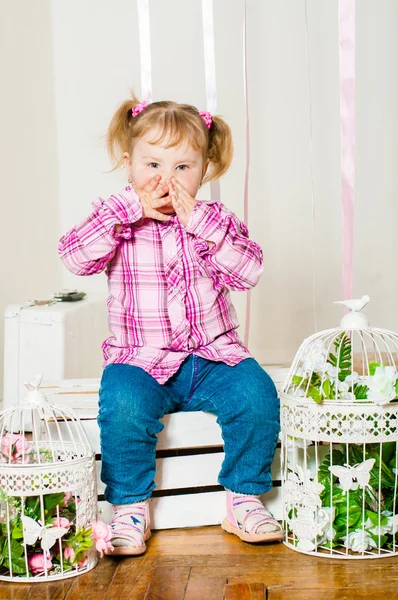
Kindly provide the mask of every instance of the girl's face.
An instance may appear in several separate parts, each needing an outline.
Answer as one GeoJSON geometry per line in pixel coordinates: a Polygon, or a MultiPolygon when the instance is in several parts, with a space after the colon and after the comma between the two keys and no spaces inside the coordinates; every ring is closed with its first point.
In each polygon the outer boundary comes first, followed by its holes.
{"type": "MultiPolygon", "coordinates": [[[[174,177],[184,186],[194,199],[204,175],[203,153],[184,143],[179,146],[167,148],[160,144],[151,144],[148,138],[140,138],[135,144],[131,156],[125,153],[124,158],[126,169],[133,186],[139,188],[143,186],[156,175],[160,175],[162,184],[174,177]]],[[[162,211],[170,214],[174,211],[171,204],[164,206],[162,211]]]]}

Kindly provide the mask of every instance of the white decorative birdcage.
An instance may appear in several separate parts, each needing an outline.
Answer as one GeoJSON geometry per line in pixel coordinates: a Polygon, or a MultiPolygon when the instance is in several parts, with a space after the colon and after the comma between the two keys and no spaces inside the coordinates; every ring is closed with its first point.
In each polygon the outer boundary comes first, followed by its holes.
{"type": "Polygon", "coordinates": [[[398,448],[398,336],[393,332],[371,327],[362,309],[370,299],[365,295],[362,299],[342,302],[351,310],[341,320],[340,327],[317,333],[304,341],[297,353],[281,393],[282,478],[285,544],[300,552],[333,558],[376,558],[396,555],[398,550],[397,468],[398,448]]]}
{"type": "Polygon", "coordinates": [[[41,376],[37,376],[31,384],[26,384],[29,391],[21,403],[0,413],[0,580],[7,581],[29,582],[61,579],[77,575],[93,568],[97,562],[97,554],[92,536],[91,521],[96,519],[97,505],[95,457],[79,420],[73,411],[50,403],[38,389],[41,381],[41,376]]]}

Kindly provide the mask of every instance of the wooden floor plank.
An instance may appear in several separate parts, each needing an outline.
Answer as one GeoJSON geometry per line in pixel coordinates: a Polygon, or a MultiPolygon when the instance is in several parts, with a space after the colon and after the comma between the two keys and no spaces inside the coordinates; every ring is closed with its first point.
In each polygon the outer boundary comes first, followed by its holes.
{"type": "Polygon", "coordinates": [[[32,585],[30,590],[26,597],[26,600],[64,600],[65,597],[73,582],[73,579],[65,579],[65,580],[43,583],[36,583],[32,585]]]}
{"type": "Polygon", "coordinates": [[[185,566],[169,568],[161,566],[153,569],[152,575],[147,592],[145,596],[145,600],[183,600],[190,573],[190,567],[185,567],[185,566]]]}
{"type": "MultiPolygon", "coordinates": [[[[373,589],[372,585],[368,584],[360,589],[344,588],[335,589],[333,588],[324,588],[322,596],[328,600],[379,600],[385,595],[394,600],[398,597],[398,591],[396,587],[384,588],[381,594],[379,589],[373,589]]],[[[299,588],[268,588],[267,593],[267,600],[320,600],[320,594],[319,589],[299,588]]]]}
{"type": "Polygon", "coordinates": [[[0,600],[25,600],[31,588],[31,584],[22,584],[14,583],[10,584],[5,582],[0,582],[0,600]]]}
{"type": "Polygon", "coordinates": [[[249,584],[245,583],[240,583],[238,584],[227,584],[225,587],[225,600],[266,600],[266,591],[265,586],[261,583],[253,583],[249,584]]]}
{"type": "Polygon", "coordinates": [[[224,588],[226,583],[226,579],[222,577],[207,577],[206,575],[198,577],[193,576],[193,572],[191,570],[191,575],[189,579],[184,598],[184,600],[222,600],[224,595],[224,588]]]}
{"type": "Polygon", "coordinates": [[[160,556],[180,554],[195,555],[208,554],[210,548],[212,554],[228,555],[235,554],[239,555],[243,553],[247,555],[251,555],[267,553],[274,553],[275,546],[283,546],[279,543],[275,544],[246,544],[240,540],[237,536],[226,533],[219,526],[191,529],[158,531],[154,533],[148,545],[148,554],[160,556]],[[242,544],[244,548],[243,552],[242,544]]]}
{"type": "Polygon", "coordinates": [[[108,589],[111,583],[118,565],[115,560],[106,557],[99,561],[98,565],[92,570],[85,574],[80,575],[75,578],[70,588],[65,597],[65,600],[104,600],[108,589]]]}
{"type": "Polygon", "coordinates": [[[157,563],[157,558],[152,557],[146,556],[119,559],[107,559],[117,561],[118,567],[113,578],[112,583],[106,595],[106,600],[144,600],[147,592],[154,568],[157,563]]]}
{"type": "Polygon", "coordinates": [[[180,600],[223,600],[224,592],[233,598],[239,592],[239,599],[264,597],[266,591],[269,600],[318,600],[324,598],[328,600],[374,600],[384,597],[398,600],[398,557],[368,560],[333,560],[298,553],[282,544],[262,545],[251,545],[243,543],[235,536],[227,535],[218,526],[197,529],[155,532],[148,544],[148,553],[140,557],[101,559],[95,569],[86,574],[62,581],[36,584],[24,584],[0,582],[0,600],[134,600],[180,600]]]}

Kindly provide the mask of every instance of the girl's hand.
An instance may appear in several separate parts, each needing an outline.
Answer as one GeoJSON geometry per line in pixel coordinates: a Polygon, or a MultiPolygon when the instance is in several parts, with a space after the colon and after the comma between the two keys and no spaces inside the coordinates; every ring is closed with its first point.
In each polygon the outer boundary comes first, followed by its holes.
{"type": "Polygon", "coordinates": [[[175,213],[182,224],[186,227],[188,223],[191,213],[197,202],[177,179],[173,177],[169,183],[169,193],[175,213]]]}
{"type": "Polygon", "coordinates": [[[170,216],[161,212],[157,209],[164,207],[170,203],[170,197],[161,198],[170,191],[167,185],[160,183],[161,175],[156,175],[140,188],[134,187],[134,190],[139,197],[143,210],[143,216],[149,218],[162,221],[168,221],[172,218],[170,216]]]}

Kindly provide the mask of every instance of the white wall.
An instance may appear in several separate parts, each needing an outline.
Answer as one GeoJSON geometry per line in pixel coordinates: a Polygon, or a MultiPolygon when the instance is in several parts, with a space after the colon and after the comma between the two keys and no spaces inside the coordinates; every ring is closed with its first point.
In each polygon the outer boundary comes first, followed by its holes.
{"type": "MultiPolygon", "coordinates": [[[[0,312],[2,316],[6,304],[24,302],[30,299],[49,297],[61,284],[61,270],[56,252],[57,240],[59,236],[58,205],[58,185],[53,88],[50,0],[0,0],[0,80],[1,84],[0,105],[0,201],[1,205],[0,264],[0,312]]],[[[3,362],[3,318],[0,322],[0,399],[2,396],[3,362]]]]}
{"type": "MultiPolygon", "coordinates": [[[[274,363],[290,361],[300,340],[314,331],[312,272],[314,264],[318,329],[337,325],[341,311],[331,303],[341,297],[341,220],[337,0],[307,0],[312,111],[315,224],[314,249],[312,241],[312,225],[309,99],[303,0],[248,0],[248,68],[251,129],[250,233],[264,248],[266,270],[252,297],[251,349],[260,362],[274,363]]],[[[42,201],[37,227],[45,215],[49,222],[43,239],[29,251],[30,263],[23,256],[15,268],[27,278],[23,288],[14,278],[12,266],[2,278],[8,293],[2,293],[3,304],[24,294],[28,297],[38,278],[52,290],[57,271],[53,240],[85,216],[94,198],[119,190],[124,183],[124,172],[106,174],[110,167],[104,148],[103,134],[115,109],[133,87],[140,96],[140,65],[136,0],[51,0],[51,22],[48,1],[3,1],[0,9],[30,26],[23,39],[24,49],[14,55],[12,36],[2,41],[2,68],[16,85],[8,106],[15,117],[25,113],[20,98],[37,98],[37,121],[27,129],[19,120],[17,134],[13,119],[4,119],[10,147],[23,135],[25,151],[33,147],[41,168],[29,163],[29,175],[22,176],[16,160],[7,152],[1,163],[7,165],[5,196],[20,197],[28,179],[34,189],[34,205],[42,201]],[[32,48],[33,31],[40,33],[41,46],[32,48]],[[27,52],[29,65],[20,79],[21,62],[27,52]],[[36,128],[46,131],[46,140],[38,142],[36,128]],[[31,180],[33,176],[41,179],[40,192],[31,180]],[[51,86],[55,97],[55,135],[51,86]]],[[[357,1],[357,142],[355,260],[354,295],[371,294],[369,313],[374,324],[398,330],[398,316],[394,306],[398,283],[395,264],[398,176],[394,170],[398,151],[398,117],[396,112],[398,89],[398,5],[396,0],[357,1]]],[[[173,99],[205,108],[204,68],[201,38],[201,0],[150,0],[151,35],[154,99],[173,99]]],[[[231,124],[235,142],[235,158],[231,169],[221,182],[222,200],[242,218],[245,149],[242,56],[242,0],[214,0],[219,113],[231,124]]],[[[79,279],[62,270],[62,285],[102,295],[107,291],[104,275],[79,279]]],[[[236,303],[244,334],[245,295],[235,294],[236,303]]],[[[5,247],[14,245],[14,228],[6,228],[5,247]]],[[[18,227],[27,247],[31,228],[26,224],[18,227]]],[[[6,222],[14,220],[12,210],[6,222]]]]}

